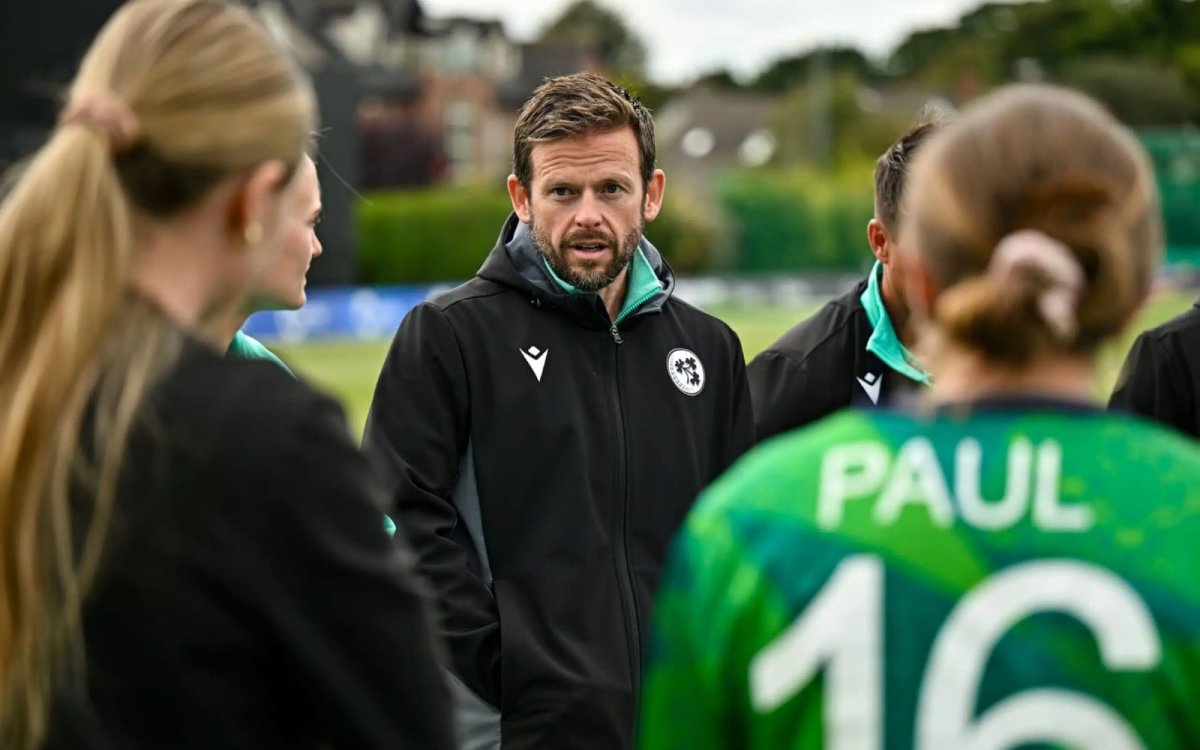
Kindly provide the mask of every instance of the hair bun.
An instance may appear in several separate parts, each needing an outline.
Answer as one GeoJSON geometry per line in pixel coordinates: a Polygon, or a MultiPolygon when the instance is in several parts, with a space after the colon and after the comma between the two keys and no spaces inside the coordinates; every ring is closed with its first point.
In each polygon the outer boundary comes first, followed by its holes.
{"type": "Polygon", "coordinates": [[[1086,283],[1085,274],[1079,262],[1066,244],[1036,229],[1024,229],[1009,234],[997,244],[988,268],[988,274],[1003,282],[1008,282],[1013,274],[1023,270],[1031,272],[1040,278],[1046,286],[1037,294],[1037,306],[1042,318],[1061,341],[1068,342],[1073,339],[1078,329],[1077,305],[1086,283]]]}

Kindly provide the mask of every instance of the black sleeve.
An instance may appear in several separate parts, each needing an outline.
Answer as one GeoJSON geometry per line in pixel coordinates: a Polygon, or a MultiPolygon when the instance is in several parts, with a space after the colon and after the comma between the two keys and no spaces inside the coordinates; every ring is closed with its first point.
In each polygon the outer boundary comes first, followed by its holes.
{"type": "Polygon", "coordinates": [[[427,303],[412,310],[398,329],[379,378],[364,433],[364,444],[373,457],[381,462],[391,481],[391,503],[399,533],[405,533],[418,554],[420,571],[432,584],[439,604],[441,632],[448,644],[455,673],[478,697],[499,706],[499,620],[491,589],[482,578],[480,561],[451,497],[469,437],[469,394],[462,358],[454,331],[441,311],[427,303]]]}
{"type": "Polygon", "coordinates": [[[740,341],[734,333],[734,345],[735,351],[733,380],[734,386],[730,433],[730,452],[725,462],[726,468],[753,446],[755,439],[754,415],[751,398],[744,355],[740,341]]]}
{"type": "Polygon", "coordinates": [[[1145,332],[1136,339],[1126,359],[1109,402],[1109,409],[1140,415],[1167,425],[1186,434],[1197,436],[1197,422],[1188,373],[1183,359],[1167,345],[1166,340],[1152,332],[1145,332]]]}
{"type": "Polygon", "coordinates": [[[792,429],[806,425],[826,415],[830,411],[823,406],[830,395],[820,382],[815,382],[808,368],[782,353],[767,349],[754,358],[747,368],[751,398],[753,405],[756,440],[761,441],[792,429]]]}
{"type": "Polygon", "coordinates": [[[454,748],[451,695],[433,623],[433,605],[407,546],[390,538],[382,527],[383,496],[365,458],[352,443],[338,407],[326,399],[313,398],[286,437],[281,455],[273,457],[258,481],[243,489],[255,496],[241,515],[249,522],[227,530],[225,556],[248,560],[253,564],[240,567],[242,587],[250,581],[259,615],[267,623],[279,653],[291,669],[279,679],[290,682],[289,689],[305,697],[303,709],[332,747],[371,750],[454,748]]]}

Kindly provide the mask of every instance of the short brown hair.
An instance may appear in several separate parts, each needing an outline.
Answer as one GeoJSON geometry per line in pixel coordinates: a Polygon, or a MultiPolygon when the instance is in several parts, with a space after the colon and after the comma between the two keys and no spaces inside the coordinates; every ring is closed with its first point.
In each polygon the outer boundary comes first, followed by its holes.
{"type": "Polygon", "coordinates": [[[1162,244],[1162,227],[1150,160],[1132,134],[1098,104],[1082,94],[1049,85],[1018,85],[1004,88],[971,108],[960,121],[935,137],[916,161],[905,203],[915,230],[916,249],[941,293],[934,312],[938,330],[947,341],[972,349],[998,364],[1019,368],[1046,352],[1091,353],[1102,341],[1116,334],[1148,291],[1162,244]],[[1038,300],[1053,280],[1033,268],[1000,280],[987,272],[994,250],[1003,238],[1024,229],[1036,230],[1066,246],[1083,271],[1085,283],[1075,306],[1076,329],[1069,337],[1056,334],[1039,312],[1038,300]]]}
{"type": "Polygon", "coordinates": [[[917,150],[924,141],[941,127],[942,121],[930,115],[923,114],[920,121],[903,135],[884,152],[876,162],[874,175],[875,193],[875,216],[890,230],[894,231],[897,227],[897,221],[902,203],[909,164],[915,156],[917,150]]]}
{"type": "Polygon", "coordinates": [[[533,174],[532,151],[536,144],[592,134],[609,132],[625,127],[631,128],[639,145],[640,168],[643,185],[648,184],[656,166],[656,153],[654,127],[650,113],[637,98],[623,88],[594,73],[578,73],[544,80],[522,107],[514,130],[513,173],[527,190],[531,187],[533,174]]]}

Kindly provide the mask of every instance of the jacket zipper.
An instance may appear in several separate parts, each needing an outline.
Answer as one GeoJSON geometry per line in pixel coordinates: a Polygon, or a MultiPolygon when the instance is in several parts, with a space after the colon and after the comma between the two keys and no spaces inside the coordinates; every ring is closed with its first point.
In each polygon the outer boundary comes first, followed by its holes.
{"type": "Polygon", "coordinates": [[[618,571],[618,582],[622,596],[627,639],[630,646],[630,674],[634,700],[633,705],[638,706],[640,699],[641,631],[629,552],[629,514],[628,446],[623,413],[620,380],[620,345],[623,341],[614,322],[609,330],[614,342],[614,376],[613,405],[617,437],[618,480],[617,485],[621,493],[621,508],[620,527],[616,536],[617,544],[616,564],[618,571]]]}

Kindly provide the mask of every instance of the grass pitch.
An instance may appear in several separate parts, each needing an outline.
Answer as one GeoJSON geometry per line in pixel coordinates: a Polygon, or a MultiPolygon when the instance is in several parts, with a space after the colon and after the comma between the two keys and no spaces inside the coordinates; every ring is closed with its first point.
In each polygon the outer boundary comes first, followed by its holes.
{"type": "MultiPolygon", "coordinates": [[[[377,378],[388,348],[388,341],[366,342],[316,342],[295,346],[267,344],[302,376],[338,397],[345,406],[352,434],[360,436],[377,378]]],[[[811,314],[821,303],[815,302],[809,305],[785,308],[769,307],[729,307],[710,311],[727,322],[739,335],[748,360],[766,347],[791,326],[811,314]]],[[[1158,324],[1186,309],[1196,299],[1193,292],[1168,291],[1156,295],[1141,313],[1126,335],[1103,350],[1100,356],[1100,376],[1097,383],[1097,396],[1107,398],[1134,337],[1138,332],[1158,324]]]]}

